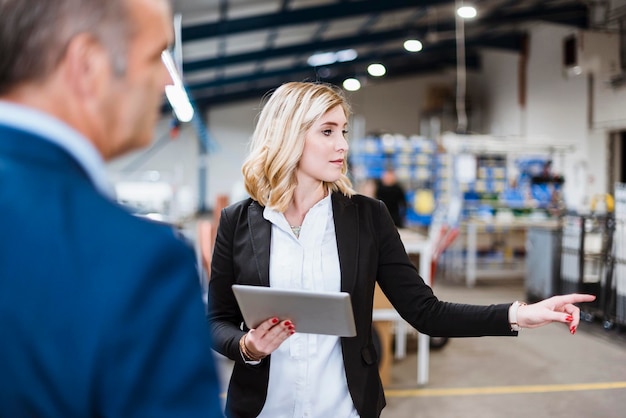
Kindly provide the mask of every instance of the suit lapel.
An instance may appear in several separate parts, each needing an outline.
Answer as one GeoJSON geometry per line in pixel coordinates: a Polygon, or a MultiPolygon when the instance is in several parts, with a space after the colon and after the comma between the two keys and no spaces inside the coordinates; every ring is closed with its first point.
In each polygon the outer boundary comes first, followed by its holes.
{"type": "Polygon", "coordinates": [[[357,273],[357,264],[359,248],[359,230],[358,226],[359,222],[356,206],[351,200],[339,193],[333,193],[332,198],[333,213],[338,251],[341,270],[341,290],[347,292],[351,293],[356,283],[357,273]]]}
{"type": "Polygon", "coordinates": [[[248,223],[250,230],[251,242],[258,273],[259,280],[262,286],[270,286],[269,277],[269,265],[271,234],[271,223],[266,220],[263,216],[263,207],[253,201],[250,205],[248,213],[248,223]]]}

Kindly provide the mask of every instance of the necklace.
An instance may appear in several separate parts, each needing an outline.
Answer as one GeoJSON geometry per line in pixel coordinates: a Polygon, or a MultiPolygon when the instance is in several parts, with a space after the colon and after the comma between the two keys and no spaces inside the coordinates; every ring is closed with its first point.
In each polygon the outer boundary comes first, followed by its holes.
{"type": "MultiPolygon", "coordinates": [[[[290,227],[293,233],[296,237],[298,239],[301,231],[301,226],[291,225],[290,226],[290,227]]],[[[322,198],[323,200],[328,194],[328,190],[324,190],[324,194],[322,198]]]]}

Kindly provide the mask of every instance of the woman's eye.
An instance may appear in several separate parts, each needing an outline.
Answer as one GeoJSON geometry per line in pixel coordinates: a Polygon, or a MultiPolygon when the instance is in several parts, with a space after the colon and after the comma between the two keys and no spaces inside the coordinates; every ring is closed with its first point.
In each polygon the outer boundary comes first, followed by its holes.
{"type": "Polygon", "coordinates": [[[343,130],[342,133],[345,138],[348,134],[350,132],[347,130],[343,130]]]}
{"type": "Polygon", "coordinates": [[[332,130],[328,129],[327,130],[323,130],[322,133],[326,136],[331,136],[332,134],[332,130]]]}

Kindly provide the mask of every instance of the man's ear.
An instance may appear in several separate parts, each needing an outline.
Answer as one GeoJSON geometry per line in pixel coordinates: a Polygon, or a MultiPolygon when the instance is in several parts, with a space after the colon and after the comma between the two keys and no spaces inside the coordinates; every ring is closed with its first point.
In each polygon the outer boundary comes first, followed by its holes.
{"type": "Polygon", "coordinates": [[[64,74],[68,87],[72,89],[72,93],[84,100],[97,99],[102,92],[107,89],[107,82],[112,75],[110,57],[108,53],[99,41],[90,34],[79,34],[72,39],[69,44],[63,59],[64,74]]]}

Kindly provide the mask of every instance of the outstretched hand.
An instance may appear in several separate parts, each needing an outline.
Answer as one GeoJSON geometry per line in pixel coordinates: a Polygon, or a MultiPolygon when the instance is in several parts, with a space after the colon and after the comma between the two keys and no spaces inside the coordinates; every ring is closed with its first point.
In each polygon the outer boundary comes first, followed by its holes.
{"type": "Polygon", "coordinates": [[[574,303],[590,302],[596,299],[595,295],[581,294],[569,294],[567,295],[554,296],[533,304],[525,305],[519,307],[517,313],[517,323],[523,328],[534,328],[542,326],[552,322],[561,322],[569,325],[570,333],[574,334],[579,323],[580,319],[580,310],[574,303]]]}

